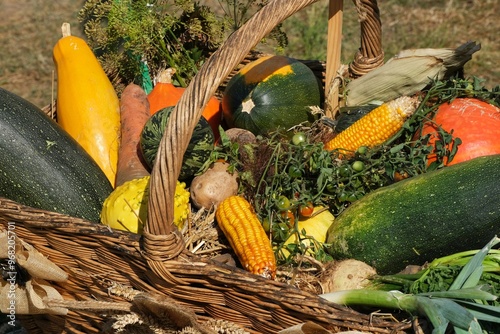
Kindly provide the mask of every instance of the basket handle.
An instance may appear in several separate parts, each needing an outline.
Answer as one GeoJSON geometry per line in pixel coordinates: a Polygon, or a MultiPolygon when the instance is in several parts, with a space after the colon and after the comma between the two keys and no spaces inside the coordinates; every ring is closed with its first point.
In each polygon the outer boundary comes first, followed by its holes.
{"type": "Polygon", "coordinates": [[[186,150],[194,129],[200,117],[205,106],[220,84],[248,53],[256,45],[277,25],[301,9],[317,1],[317,0],[275,0],[270,2],[248,20],[240,29],[233,33],[219,49],[206,61],[192,80],[169,118],[164,134],[160,143],[154,167],[151,174],[148,207],[148,216],[144,232],[144,249],[147,255],[153,260],[167,260],[178,255],[184,247],[183,238],[173,224],[174,216],[173,200],[176,184],[180,171],[182,162],[181,158],[186,150]]]}
{"type": "Polygon", "coordinates": [[[356,6],[360,23],[361,37],[361,46],[355,55],[353,60],[349,67],[351,77],[357,78],[384,64],[384,53],[382,47],[382,28],[377,0],[353,0],[356,6]]]}
{"type": "MultiPolygon", "coordinates": [[[[353,0],[358,14],[358,19],[360,23],[361,45],[349,66],[350,77],[357,78],[382,65],[384,61],[384,55],[382,47],[382,30],[379,10],[377,0],[353,0]]],[[[331,118],[335,118],[339,110],[340,105],[339,94],[339,88],[343,76],[341,62],[341,45],[343,6],[343,0],[330,0],[329,7],[328,35],[327,46],[327,65],[325,79],[325,103],[324,108],[326,116],[331,118]]]]}

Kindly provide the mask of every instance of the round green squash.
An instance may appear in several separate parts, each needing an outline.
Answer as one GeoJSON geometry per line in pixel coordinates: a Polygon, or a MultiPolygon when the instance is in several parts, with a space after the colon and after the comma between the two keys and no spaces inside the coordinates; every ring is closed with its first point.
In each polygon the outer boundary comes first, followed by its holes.
{"type": "MultiPolygon", "coordinates": [[[[202,115],[193,131],[193,134],[184,155],[180,174],[178,179],[184,181],[189,179],[196,175],[210,156],[215,144],[215,137],[213,131],[208,122],[202,115]]],[[[155,113],[146,123],[141,133],[140,144],[140,148],[144,159],[148,166],[152,169],[156,157],[161,139],[165,130],[168,119],[175,107],[167,107],[155,113]]]]}
{"type": "Polygon", "coordinates": [[[321,106],[321,85],[311,69],[297,60],[283,56],[269,56],[261,58],[246,65],[229,81],[222,98],[222,108],[224,117],[229,127],[236,127],[248,130],[255,134],[265,135],[278,129],[287,130],[303,122],[312,122],[317,118],[311,113],[310,106],[321,106]]]}

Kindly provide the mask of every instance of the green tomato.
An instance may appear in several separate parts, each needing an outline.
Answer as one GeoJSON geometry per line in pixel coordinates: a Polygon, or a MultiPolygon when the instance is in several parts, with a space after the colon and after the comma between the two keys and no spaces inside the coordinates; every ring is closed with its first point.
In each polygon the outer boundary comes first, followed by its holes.
{"type": "Polygon", "coordinates": [[[294,134],[292,138],[292,143],[295,145],[299,145],[307,141],[307,138],[304,132],[298,132],[294,134]]]}
{"type": "Polygon", "coordinates": [[[348,200],[348,196],[347,193],[343,192],[338,196],[338,200],[341,202],[345,202],[348,200]]]}
{"type": "Polygon", "coordinates": [[[366,146],[362,146],[358,148],[357,153],[361,155],[367,154],[366,153],[368,149],[366,146]]]}
{"type": "Polygon", "coordinates": [[[336,190],[336,186],[333,182],[329,182],[326,186],[326,189],[328,193],[333,194],[334,194],[336,190]]]}
{"type": "Polygon", "coordinates": [[[350,168],[347,166],[341,166],[338,168],[338,172],[340,176],[345,177],[349,176],[350,172],[350,168]]]}
{"type": "Polygon", "coordinates": [[[285,211],[289,209],[290,207],[290,201],[286,196],[282,195],[281,195],[276,202],[276,205],[279,211],[285,211]]]}
{"type": "Polygon", "coordinates": [[[347,196],[346,201],[351,202],[353,202],[357,200],[358,198],[359,197],[355,194],[351,194],[347,196]]]}
{"type": "Polygon", "coordinates": [[[265,217],[262,223],[262,225],[266,233],[268,233],[270,230],[270,220],[267,216],[266,219],[265,217]]]}
{"type": "Polygon", "coordinates": [[[354,171],[359,172],[360,172],[364,169],[365,165],[362,161],[357,160],[357,161],[354,162],[351,167],[352,167],[354,171]]]}

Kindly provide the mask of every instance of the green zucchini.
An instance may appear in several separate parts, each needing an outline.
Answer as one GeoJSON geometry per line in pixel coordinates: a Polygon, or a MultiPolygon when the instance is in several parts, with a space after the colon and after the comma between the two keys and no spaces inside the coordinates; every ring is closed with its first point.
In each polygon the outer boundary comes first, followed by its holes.
{"type": "Polygon", "coordinates": [[[60,126],[47,116],[37,107],[18,96],[0,87],[0,196],[10,199],[22,204],[36,208],[65,214],[95,222],[99,222],[99,217],[103,202],[112,191],[112,187],[105,175],[89,155],[60,126]]]}
{"type": "Polygon", "coordinates": [[[419,175],[379,189],[358,200],[336,217],[328,232],[329,253],[336,259],[351,258],[360,260],[374,267],[381,274],[396,273],[411,264],[421,265],[426,262],[445,255],[482,247],[496,235],[500,235],[500,155],[477,158],[438,170],[419,175]]]}

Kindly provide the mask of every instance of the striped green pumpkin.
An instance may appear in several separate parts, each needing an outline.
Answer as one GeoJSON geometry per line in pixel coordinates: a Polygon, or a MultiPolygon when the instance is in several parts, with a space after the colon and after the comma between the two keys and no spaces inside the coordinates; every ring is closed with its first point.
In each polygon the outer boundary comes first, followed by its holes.
{"type": "Polygon", "coordinates": [[[316,118],[311,112],[311,106],[321,106],[321,85],[311,69],[299,61],[288,57],[280,56],[268,56],[259,59],[245,66],[229,81],[222,98],[222,106],[224,118],[229,126],[241,128],[248,130],[255,134],[267,134],[278,129],[287,130],[294,126],[304,122],[312,122],[316,118]]]}
{"type": "MultiPolygon", "coordinates": [[[[181,171],[178,179],[182,181],[187,181],[196,175],[210,156],[214,148],[215,140],[214,133],[207,120],[202,115],[195,128],[187,149],[184,155],[181,171]]],[[[168,119],[175,107],[167,107],[155,113],[146,123],[142,131],[140,141],[140,146],[143,157],[148,166],[152,169],[157,154],[159,145],[167,124],[168,119]]]]}

